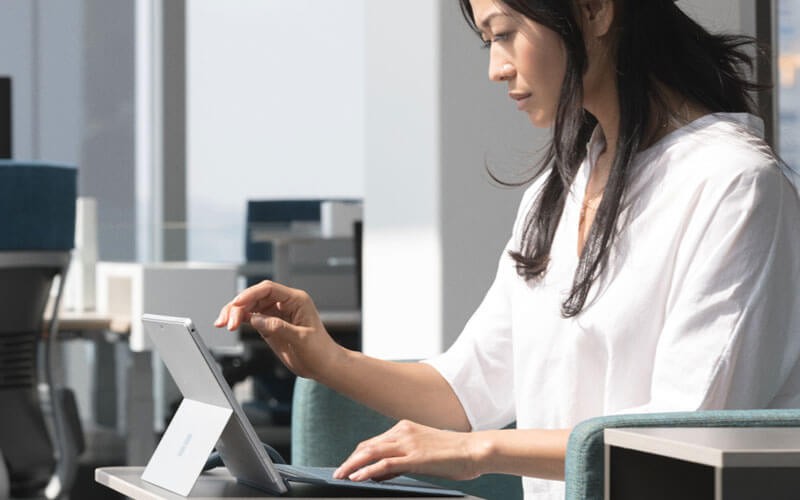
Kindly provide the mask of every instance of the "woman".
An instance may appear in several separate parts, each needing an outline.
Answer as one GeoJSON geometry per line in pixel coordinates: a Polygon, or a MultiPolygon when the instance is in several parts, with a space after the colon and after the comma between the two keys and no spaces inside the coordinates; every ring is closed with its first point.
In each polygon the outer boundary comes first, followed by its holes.
{"type": "Polygon", "coordinates": [[[762,140],[747,92],[756,89],[739,72],[750,61],[741,49],[747,39],[709,35],[669,0],[462,0],[462,11],[490,50],[489,78],[504,85],[536,127],[553,127],[552,144],[523,200],[494,283],[455,344],[442,356],[413,365],[376,360],[337,346],[326,333],[311,299],[303,292],[265,281],[245,291],[224,307],[216,324],[234,329],[244,322],[252,324],[287,366],[299,375],[317,380],[388,415],[405,419],[387,433],[362,443],[337,471],[337,476],[360,480],[413,472],[463,479],[494,471],[523,476],[526,498],[561,498],[566,441],[571,428],[584,419],[602,414],[723,408],[796,407],[800,402],[800,264],[800,202],[788,168],[778,163],[762,140]],[[514,420],[517,430],[496,430],[514,420]]]}

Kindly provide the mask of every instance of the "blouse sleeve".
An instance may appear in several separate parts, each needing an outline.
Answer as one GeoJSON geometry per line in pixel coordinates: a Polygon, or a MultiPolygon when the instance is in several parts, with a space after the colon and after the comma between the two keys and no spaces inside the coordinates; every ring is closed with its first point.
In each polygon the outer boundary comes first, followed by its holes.
{"type": "Polygon", "coordinates": [[[526,191],[518,211],[512,237],[506,245],[500,257],[495,278],[483,300],[468,322],[455,342],[445,353],[422,362],[432,365],[449,383],[462,405],[473,430],[478,430],[504,427],[515,420],[514,376],[511,322],[510,285],[519,278],[516,273],[514,260],[508,255],[510,250],[519,248],[520,235],[527,212],[541,184],[537,182],[526,191]]]}
{"type": "Polygon", "coordinates": [[[445,353],[424,362],[433,366],[448,381],[462,405],[473,430],[502,427],[513,421],[515,416],[513,377],[513,361],[511,339],[510,310],[506,285],[508,270],[513,266],[505,250],[500,261],[495,279],[483,300],[468,322],[455,342],[445,353]]]}
{"type": "Polygon", "coordinates": [[[688,217],[672,276],[664,276],[670,283],[666,321],[657,344],[649,402],[643,406],[625,409],[619,413],[730,408],[768,408],[778,403],[781,389],[789,383],[800,352],[800,265],[800,205],[797,192],[777,168],[757,168],[722,182],[710,182],[700,188],[688,217]]]}

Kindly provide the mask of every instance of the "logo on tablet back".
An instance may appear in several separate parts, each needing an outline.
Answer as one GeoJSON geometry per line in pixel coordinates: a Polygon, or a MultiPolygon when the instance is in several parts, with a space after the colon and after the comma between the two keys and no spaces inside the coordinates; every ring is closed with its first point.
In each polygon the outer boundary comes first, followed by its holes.
{"type": "Polygon", "coordinates": [[[181,445],[178,451],[178,456],[182,456],[191,440],[192,436],[192,434],[190,433],[186,435],[186,436],[183,440],[181,445]]]}

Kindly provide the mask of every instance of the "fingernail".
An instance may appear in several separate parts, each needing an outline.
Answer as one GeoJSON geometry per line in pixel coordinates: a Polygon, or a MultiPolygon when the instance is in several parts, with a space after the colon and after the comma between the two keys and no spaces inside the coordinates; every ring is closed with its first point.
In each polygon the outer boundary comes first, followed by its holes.
{"type": "Polygon", "coordinates": [[[222,315],[221,312],[214,322],[215,327],[216,326],[220,326],[222,322],[222,315]]]}
{"type": "Polygon", "coordinates": [[[337,468],[333,473],[333,477],[336,479],[341,479],[341,468],[337,468]]]}
{"type": "Polygon", "coordinates": [[[359,471],[352,473],[349,477],[350,480],[353,481],[358,481],[362,479],[362,473],[359,471]]]}
{"type": "Polygon", "coordinates": [[[228,322],[227,326],[228,330],[233,330],[234,328],[234,321],[233,317],[231,317],[228,322]]]}

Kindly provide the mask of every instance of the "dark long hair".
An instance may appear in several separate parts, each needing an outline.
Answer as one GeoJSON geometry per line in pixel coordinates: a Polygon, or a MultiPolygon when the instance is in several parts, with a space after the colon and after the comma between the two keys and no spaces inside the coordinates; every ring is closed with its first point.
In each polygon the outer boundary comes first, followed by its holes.
{"type": "MultiPolygon", "coordinates": [[[[562,316],[569,317],[580,314],[592,285],[601,273],[616,234],[621,202],[628,184],[630,166],[636,153],[648,144],[648,124],[671,115],[659,93],[658,83],[713,112],[753,112],[755,106],[748,92],[764,89],[743,76],[744,70],[753,71],[753,61],[744,49],[754,41],[744,36],[711,34],[680,10],[672,0],[615,0],[616,71],[620,118],[616,153],[602,199],[580,257],[570,292],[562,305],[562,316]]],[[[538,279],[546,272],[553,240],[570,186],[586,154],[586,145],[597,123],[596,119],[583,108],[583,76],[587,67],[587,55],[573,0],[498,0],[498,4],[554,31],[563,41],[567,57],[566,67],[550,143],[527,182],[541,175],[547,175],[541,191],[526,217],[520,251],[511,252],[519,275],[528,280],[538,279]]],[[[473,30],[479,32],[468,0],[460,0],[462,12],[473,30]]]]}

